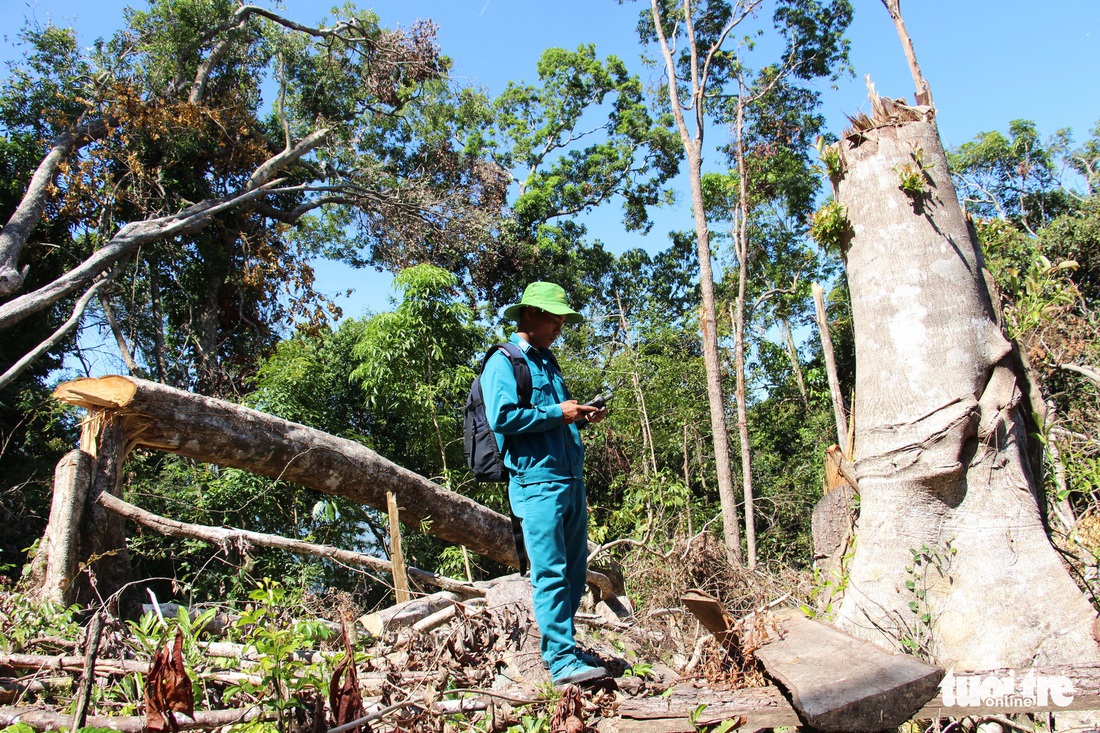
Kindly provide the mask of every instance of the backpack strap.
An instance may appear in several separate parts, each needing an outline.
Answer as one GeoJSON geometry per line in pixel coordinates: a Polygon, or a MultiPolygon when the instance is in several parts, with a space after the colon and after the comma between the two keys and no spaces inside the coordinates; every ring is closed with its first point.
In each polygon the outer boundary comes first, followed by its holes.
{"type": "Polygon", "coordinates": [[[481,363],[481,372],[488,361],[498,350],[504,352],[512,364],[516,382],[518,402],[521,407],[530,407],[533,388],[529,364],[519,347],[510,342],[493,345],[487,352],[481,363]]]}

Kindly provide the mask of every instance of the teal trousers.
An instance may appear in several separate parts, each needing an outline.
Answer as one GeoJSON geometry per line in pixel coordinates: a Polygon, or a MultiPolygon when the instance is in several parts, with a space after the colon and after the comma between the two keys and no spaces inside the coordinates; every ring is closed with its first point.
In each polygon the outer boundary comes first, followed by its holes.
{"type": "Polygon", "coordinates": [[[542,635],[541,652],[555,677],[576,659],[574,618],[585,589],[587,565],[587,512],[585,488],[582,479],[523,485],[510,483],[509,494],[513,512],[522,519],[523,534],[530,563],[534,613],[542,635]]]}

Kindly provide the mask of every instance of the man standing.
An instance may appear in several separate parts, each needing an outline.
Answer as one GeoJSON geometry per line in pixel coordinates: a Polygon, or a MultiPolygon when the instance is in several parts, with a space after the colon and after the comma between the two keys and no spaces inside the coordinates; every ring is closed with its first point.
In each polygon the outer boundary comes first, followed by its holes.
{"type": "Polygon", "coordinates": [[[571,397],[550,348],[565,323],[581,323],[584,317],[568,307],[564,290],[554,283],[534,282],[526,288],[520,302],[504,308],[503,316],[518,321],[518,331],[510,339],[523,353],[531,370],[532,394],[529,406],[520,406],[513,366],[506,355],[499,352],[488,359],[481,378],[487,420],[500,445],[509,474],[509,497],[513,513],[521,519],[530,566],[535,617],[542,634],[541,651],[555,685],[596,680],[609,675],[596,658],[576,650],[574,617],[585,589],[587,562],[587,512],[583,473],[584,451],[577,424],[582,418],[593,424],[605,418],[607,410],[579,404],[571,397]]]}

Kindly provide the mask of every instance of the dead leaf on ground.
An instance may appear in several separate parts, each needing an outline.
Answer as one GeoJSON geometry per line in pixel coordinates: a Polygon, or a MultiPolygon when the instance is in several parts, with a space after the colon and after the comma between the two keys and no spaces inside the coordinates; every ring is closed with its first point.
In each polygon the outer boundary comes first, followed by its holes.
{"type": "Polygon", "coordinates": [[[550,719],[550,733],[596,733],[595,729],[585,725],[584,720],[584,709],[582,692],[580,688],[574,685],[567,685],[564,689],[561,697],[555,707],[550,719]]]}
{"type": "MultiPolygon", "coordinates": [[[[333,672],[330,685],[330,708],[334,717],[334,727],[339,727],[364,716],[364,712],[353,651],[350,644],[348,630],[345,622],[344,635],[345,655],[336,666],[333,672]]],[[[365,724],[352,730],[361,733],[368,733],[371,729],[369,725],[365,724]]]]}
{"type": "Polygon", "coordinates": [[[178,712],[194,718],[194,700],[191,680],[187,674],[182,656],[183,635],[181,630],[177,628],[174,642],[170,649],[167,644],[155,653],[144,689],[147,727],[150,731],[159,732],[169,726],[174,733],[178,733],[179,726],[173,713],[178,712]]]}

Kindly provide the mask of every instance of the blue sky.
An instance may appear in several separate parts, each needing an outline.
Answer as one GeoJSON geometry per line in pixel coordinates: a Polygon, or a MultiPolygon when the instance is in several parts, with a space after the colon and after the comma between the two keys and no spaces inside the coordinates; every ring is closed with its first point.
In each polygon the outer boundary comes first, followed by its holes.
{"type": "MultiPolygon", "coordinates": [[[[987,130],[1005,130],[1010,119],[1033,119],[1044,136],[1064,127],[1073,127],[1077,141],[1084,139],[1100,118],[1100,0],[1053,0],[1048,4],[1022,0],[905,0],[902,10],[926,78],[932,88],[945,145],[956,146],[987,130]]],[[[385,25],[407,25],[423,17],[438,22],[440,47],[455,60],[455,75],[496,95],[511,80],[535,80],[536,59],[548,47],[576,48],[581,43],[594,43],[600,56],[615,53],[648,82],[658,82],[656,72],[641,64],[635,30],[638,14],[648,3],[608,0],[381,0],[371,3],[385,25]]],[[[842,81],[835,90],[823,85],[824,111],[834,132],[845,127],[845,116],[867,108],[864,75],[870,74],[881,95],[910,96],[914,87],[893,25],[880,0],[854,0],[855,18],[849,34],[856,77],[842,81]]],[[[85,45],[121,26],[125,4],[145,5],[139,0],[0,0],[0,26],[9,37],[0,47],[0,61],[15,57],[11,35],[28,17],[74,27],[85,45]]],[[[654,251],[665,246],[667,230],[691,228],[690,213],[685,205],[661,213],[649,237],[623,232],[613,207],[589,219],[590,231],[616,251],[637,245],[654,251]]],[[[356,295],[341,301],[348,315],[386,308],[389,277],[327,265],[319,269],[319,284],[329,293],[355,287],[356,295]]],[[[328,4],[309,0],[285,0],[285,14],[302,22],[315,22],[328,4]]],[[[715,146],[723,141],[717,136],[710,137],[715,146]]]]}

